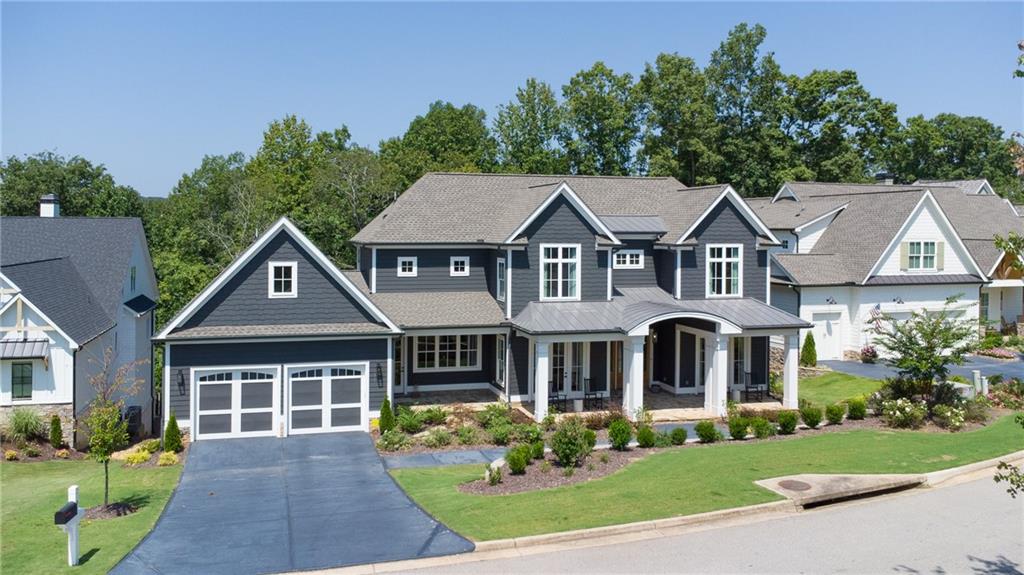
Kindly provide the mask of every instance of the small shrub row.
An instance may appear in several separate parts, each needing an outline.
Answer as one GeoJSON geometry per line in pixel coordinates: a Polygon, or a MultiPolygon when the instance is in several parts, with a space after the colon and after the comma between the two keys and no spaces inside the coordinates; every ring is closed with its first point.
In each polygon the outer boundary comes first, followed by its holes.
{"type": "Polygon", "coordinates": [[[596,435],[594,431],[587,428],[579,418],[571,417],[563,420],[557,427],[550,439],[550,446],[556,458],[561,466],[567,468],[573,468],[579,465],[593,449],[596,442],[596,435]]]}

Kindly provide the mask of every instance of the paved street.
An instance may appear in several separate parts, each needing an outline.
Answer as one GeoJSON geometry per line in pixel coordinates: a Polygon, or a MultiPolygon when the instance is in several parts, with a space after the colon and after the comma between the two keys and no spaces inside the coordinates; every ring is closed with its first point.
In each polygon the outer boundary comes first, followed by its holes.
{"type": "Polygon", "coordinates": [[[413,571],[418,575],[436,573],[832,573],[1020,574],[1024,568],[1024,499],[1013,500],[990,477],[955,486],[804,512],[800,515],[649,540],[487,561],[456,564],[434,569],[413,571]]]}
{"type": "MultiPolygon", "coordinates": [[[[966,377],[969,381],[973,381],[973,370],[979,370],[983,376],[1001,375],[1005,378],[1017,377],[1024,378],[1024,361],[1012,361],[1002,360],[981,356],[970,356],[963,366],[950,366],[950,373],[966,377]]],[[[837,371],[870,378],[881,379],[895,375],[896,371],[883,363],[869,364],[852,361],[822,361],[818,363],[837,371]]]]}

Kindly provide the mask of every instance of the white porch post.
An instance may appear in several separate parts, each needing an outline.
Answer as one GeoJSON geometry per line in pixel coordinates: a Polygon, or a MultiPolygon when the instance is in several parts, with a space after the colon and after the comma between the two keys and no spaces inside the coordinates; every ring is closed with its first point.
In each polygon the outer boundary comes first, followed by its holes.
{"type": "Polygon", "coordinates": [[[798,407],[798,372],[799,350],[799,331],[798,332],[785,336],[786,342],[786,350],[783,374],[783,405],[787,408],[794,409],[798,407]]]}
{"type": "Polygon", "coordinates": [[[726,413],[726,401],[728,393],[729,373],[729,337],[718,333],[713,339],[713,346],[711,350],[711,360],[712,368],[710,381],[706,384],[705,395],[705,411],[723,417],[726,413]]]}
{"type": "Polygon", "coordinates": [[[623,343],[623,364],[624,380],[623,409],[630,420],[635,420],[637,411],[643,408],[643,391],[645,383],[643,380],[645,336],[631,336],[623,343]]]}
{"type": "Polygon", "coordinates": [[[550,343],[545,341],[537,341],[535,347],[535,359],[534,364],[535,370],[534,385],[535,421],[541,422],[548,413],[549,371],[549,357],[550,343]]]}

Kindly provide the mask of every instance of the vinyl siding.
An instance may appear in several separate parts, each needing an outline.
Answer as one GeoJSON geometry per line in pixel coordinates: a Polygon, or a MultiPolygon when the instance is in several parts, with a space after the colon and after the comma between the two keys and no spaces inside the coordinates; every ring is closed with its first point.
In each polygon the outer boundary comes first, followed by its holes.
{"type": "Polygon", "coordinates": [[[751,337],[751,376],[754,383],[760,385],[767,384],[769,355],[768,352],[768,337],[751,337]]]}
{"type": "Polygon", "coordinates": [[[654,260],[656,276],[656,285],[667,292],[671,294],[675,295],[675,285],[674,287],[675,278],[676,252],[671,250],[655,250],[654,260]]]}
{"type": "Polygon", "coordinates": [[[799,316],[799,309],[800,295],[798,291],[788,286],[783,285],[773,284],[771,287],[771,305],[794,315],[799,316]]]}
{"type": "Polygon", "coordinates": [[[607,391],[608,367],[607,342],[591,342],[590,347],[590,391],[607,391]]]}
{"type": "Polygon", "coordinates": [[[685,332],[680,332],[680,341],[679,386],[682,388],[694,388],[696,385],[696,373],[695,369],[696,355],[696,337],[693,333],[685,332]]]}
{"type": "Polygon", "coordinates": [[[519,395],[525,398],[529,393],[529,364],[530,344],[527,338],[516,336],[511,336],[511,360],[509,366],[509,395],[519,395]]]}
{"type": "Polygon", "coordinates": [[[302,248],[284,230],[274,238],[227,282],[183,325],[182,329],[200,326],[304,324],[324,323],[378,322],[302,248]],[[297,261],[297,298],[268,298],[268,265],[269,261],[297,261]]]}
{"type": "Polygon", "coordinates": [[[767,258],[763,250],[759,252],[756,248],[756,232],[731,203],[723,200],[705,219],[693,234],[699,243],[693,251],[684,251],[682,255],[682,299],[703,299],[706,295],[706,244],[743,244],[743,297],[766,301],[766,290],[767,258]]]}
{"type": "Polygon", "coordinates": [[[494,251],[476,248],[466,249],[377,249],[377,293],[396,292],[446,291],[488,291],[487,262],[494,251]],[[397,263],[398,257],[417,257],[417,277],[397,277],[397,263]],[[470,258],[470,275],[451,277],[450,272],[450,259],[454,256],[466,256],[470,258]]]}
{"type": "MultiPolygon", "coordinates": [[[[650,287],[658,284],[656,274],[655,254],[653,249],[652,242],[640,240],[624,241],[625,246],[620,250],[642,250],[644,254],[644,267],[640,269],[613,269],[613,286],[618,287],[650,287]]],[[[619,248],[613,251],[620,251],[619,248]]]]}

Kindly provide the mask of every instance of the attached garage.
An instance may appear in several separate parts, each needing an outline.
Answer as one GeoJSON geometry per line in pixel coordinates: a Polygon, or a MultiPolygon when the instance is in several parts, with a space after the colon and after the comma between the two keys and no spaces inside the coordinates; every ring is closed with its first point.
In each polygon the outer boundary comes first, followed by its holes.
{"type": "Polygon", "coordinates": [[[842,359],[841,312],[829,312],[827,313],[814,313],[812,319],[816,351],[818,360],[835,360],[842,359]]]}
{"type": "Polygon", "coordinates": [[[194,389],[197,395],[195,437],[205,439],[212,438],[272,436],[276,434],[279,410],[280,386],[280,370],[276,367],[249,366],[239,369],[200,369],[193,372],[194,389]]]}
{"type": "Polygon", "coordinates": [[[289,367],[286,387],[288,430],[289,434],[363,430],[369,418],[368,391],[367,379],[369,367],[368,363],[350,363],[334,365],[289,367]]]}

